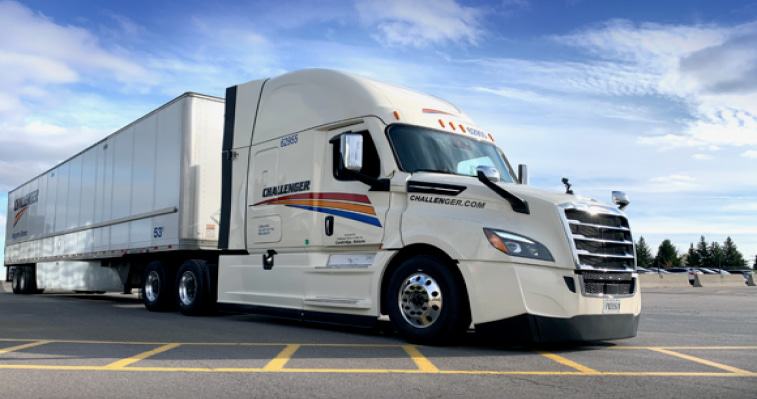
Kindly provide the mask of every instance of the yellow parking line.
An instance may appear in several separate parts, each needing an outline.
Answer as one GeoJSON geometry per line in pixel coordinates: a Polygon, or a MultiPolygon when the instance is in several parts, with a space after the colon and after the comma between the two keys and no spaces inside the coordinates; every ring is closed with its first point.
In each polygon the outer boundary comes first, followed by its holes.
{"type": "Polygon", "coordinates": [[[2,349],[0,349],[0,354],[2,354],[19,350],[37,346],[47,344],[55,341],[43,340],[45,341],[39,341],[30,343],[2,349]]]}
{"type": "Polygon", "coordinates": [[[744,370],[703,359],[696,357],[660,348],[650,348],[650,350],[669,355],[692,361],[731,372],[736,374],[743,375],[749,375],[754,373],[744,370]]]}
{"type": "MultiPolygon", "coordinates": [[[[164,342],[143,342],[121,341],[105,341],[83,340],[52,340],[30,339],[4,338],[0,338],[0,342],[31,342],[44,341],[48,343],[71,343],[94,344],[112,344],[135,345],[164,345],[168,343],[164,342]]],[[[186,345],[205,346],[286,346],[290,343],[239,343],[217,342],[185,342],[177,344],[184,346],[186,345]]],[[[393,348],[399,348],[403,346],[399,344],[315,344],[297,344],[303,346],[332,347],[360,347],[393,348]]]]}
{"type": "Polygon", "coordinates": [[[155,349],[124,359],[115,362],[108,365],[104,366],[105,369],[118,369],[123,368],[131,364],[135,363],[139,361],[155,355],[175,348],[182,344],[176,343],[167,344],[155,349]]]}
{"type": "Polygon", "coordinates": [[[420,352],[415,346],[409,345],[403,345],[402,347],[406,352],[412,359],[418,367],[419,371],[427,373],[438,373],[439,371],[437,367],[432,363],[423,355],[420,352]]]}
{"type": "Polygon", "coordinates": [[[657,346],[653,347],[637,346],[613,346],[615,347],[599,348],[595,348],[598,350],[610,349],[611,350],[639,350],[637,349],[646,350],[658,349],[675,350],[753,350],[757,349],[757,346],[657,346]]]}
{"type": "MultiPolygon", "coordinates": [[[[428,374],[420,370],[394,369],[294,369],[266,370],[258,368],[213,368],[152,367],[140,367],[108,368],[104,366],[82,366],[30,365],[0,365],[0,369],[46,370],[69,371],[109,371],[120,372],[124,371],[135,372],[174,372],[227,373],[254,373],[265,372],[298,373],[372,374],[428,374]]],[[[599,372],[595,374],[582,372],[532,371],[496,371],[474,370],[446,370],[437,372],[437,374],[480,375],[523,375],[546,376],[614,376],[697,377],[757,377],[757,373],[738,374],[734,373],[698,372],[599,372]]]]}
{"type": "Polygon", "coordinates": [[[575,369],[585,374],[601,374],[596,370],[592,369],[558,355],[549,352],[537,350],[535,352],[544,356],[550,359],[559,363],[575,369]]]}
{"type": "Polygon", "coordinates": [[[288,362],[294,353],[298,350],[301,345],[297,344],[292,344],[286,346],[280,353],[263,368],[263,371],[282,371],[287,362],[288,362]]]}

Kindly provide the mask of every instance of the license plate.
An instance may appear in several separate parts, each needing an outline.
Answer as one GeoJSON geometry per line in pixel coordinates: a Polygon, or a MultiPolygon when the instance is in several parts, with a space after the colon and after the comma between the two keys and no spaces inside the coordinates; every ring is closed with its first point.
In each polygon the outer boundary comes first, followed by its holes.
{"type": "Polygon", "coordinates": [[[621,306],[620,299],[613,299],[605,298],[603,304],[603,313],[605,314],[620,313],[620,308],[621,306]]]}

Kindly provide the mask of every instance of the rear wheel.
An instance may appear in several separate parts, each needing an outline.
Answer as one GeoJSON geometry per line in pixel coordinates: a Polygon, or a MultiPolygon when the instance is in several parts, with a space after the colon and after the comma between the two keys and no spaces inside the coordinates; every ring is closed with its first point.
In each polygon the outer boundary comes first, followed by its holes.
{"type": "Polygon", "coordinates": [[[187,260],[181,267],[176,277],[176,302],[179,309],[184,315],[197,315],[206,314],[212,311],[216,305],[212,293],[210,275],[208,267],[205,261],[201,260],[187,260]]]}
{"type": "Polygon", "coordinates": [[[170,310],[175,306],[174,285],[174,277],[166,264],[160,261],[152,261],[145,268],[142,279],[142,297],[146,308],[151,311],[161,311],[170,310]]]}
{"type": "Polygon", "coordinates": [[[37,292],[36,285],[36,279],[33,266],[15,266],[12,282],[12,290],[14,294],[20,294],[24,295],[36,293],[37,292]]]}
{"type": "Polygon", "coordinates": [[[15,294],[21,294],[21,289],[22,271],[23,267],[15,266],[13,271],[12,282],[12,292],[15,294]]]}
{"type": "Polygon", "coordinates": [[[390,319],[396,330],[407,340],[415,343],[435,345],[451,343],[462,335],[467,329],[471,322],[469,302],[463,284],[444,261],[434,256],[420,255],[409,259],[403,262],[391,277],[386,294],[390,319]]]}

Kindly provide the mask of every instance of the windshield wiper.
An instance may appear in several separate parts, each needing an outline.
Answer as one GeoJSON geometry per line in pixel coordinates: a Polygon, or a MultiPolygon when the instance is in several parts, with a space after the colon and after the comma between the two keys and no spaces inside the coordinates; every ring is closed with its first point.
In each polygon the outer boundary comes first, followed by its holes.
{"type": "Polygon", "coordinates": [[[519,197],[502,188],[488,179],[484,173],[484,172],[479,170],[477,173],[478,180],[488,187],[496,193],[508,201],[511,205],[512,209],[516,212],[527,214],[530,214],[530,210],[527,201],[526,201],[519,197]]]}
{"type": "Polygon", "coordinates": [[[443,174],[458,175],[460,174],[456,173],[455,173],[448,170],[426,169],[417,169],[410,173],[422,172],[437,173],[443,174]]]}

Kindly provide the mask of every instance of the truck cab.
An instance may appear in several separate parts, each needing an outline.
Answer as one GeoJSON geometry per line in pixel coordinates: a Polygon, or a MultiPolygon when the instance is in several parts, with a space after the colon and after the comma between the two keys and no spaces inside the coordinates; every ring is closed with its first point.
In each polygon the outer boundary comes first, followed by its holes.
{"type": "MultiPolygon", "coordinates": [[[[526,173],[516,174],[492,137],[455,106],[439,98],[348,73],[311,68],[228,88],[226,96],[223,148],[221,214],[219,248],[227,252],[218,257],[217,304],[234,309],[325,322],[371,325],[382,315],[388,315],[397,331],[411,342],[444,343],[470,329],[506,339],[531,342],[592,341],[636,336],[640,304],[632,237],[627,218],[617,207],[565,193],[555,193],[528,186],[526,173]]],[[[619,194],[618,205],[628,204],[619,194]]]]}

